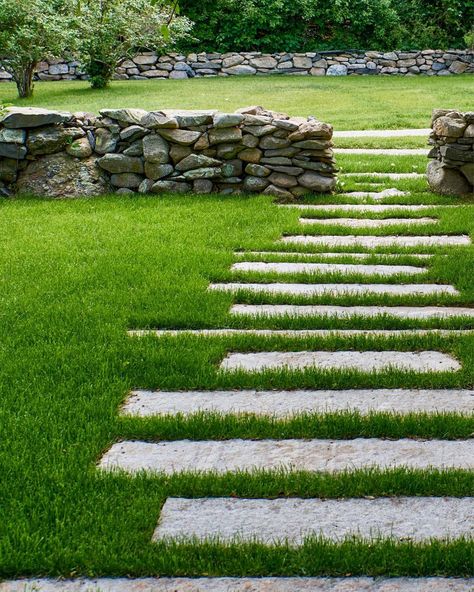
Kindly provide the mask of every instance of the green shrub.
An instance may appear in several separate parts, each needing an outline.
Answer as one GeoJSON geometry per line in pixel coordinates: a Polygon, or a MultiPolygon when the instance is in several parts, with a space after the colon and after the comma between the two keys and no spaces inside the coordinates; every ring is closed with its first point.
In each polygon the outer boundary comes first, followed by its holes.
{"type": "Polygon", "coordinates": [[[331,0],[235,0],[181,0],[182,12],[195,22],[193,33],[198,40],[181,46],[183,50],[230,51],[308,51],[320,49],[378,49],[382,50],[426,48],[465,47],[464,36],[472,26],[474,15],[472,0],[331,0]]]}

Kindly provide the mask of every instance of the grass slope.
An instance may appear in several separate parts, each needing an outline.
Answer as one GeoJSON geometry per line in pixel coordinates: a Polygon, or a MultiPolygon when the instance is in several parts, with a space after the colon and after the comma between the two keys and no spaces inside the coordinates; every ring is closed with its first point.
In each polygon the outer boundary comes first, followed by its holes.
{"type": "Polygon", "coordinates": [[[37,83],[33,99],[26,101],[16,100],[16,89],[12,83],[0,84],[0,101],[24,105],[28,104],[74,111],[98,112],[100,108],[137,107],[152,110],[167,108],[196,109],[210,108],[231,111],[249,104],[259,104],[271,109],[287,112],[293,115],[313,115],[334,125],[335,129],[378,129],[423,128],[429,127],[432,108],[455,108],[459,110],[468,110],[473,106],[474,88],[471,74],[447,77],[299,77],[253,77],[205,78],[189,80],[121,81],[113,82],[107,91],[91,91],[87,82],[65,82],[37,83]]]}

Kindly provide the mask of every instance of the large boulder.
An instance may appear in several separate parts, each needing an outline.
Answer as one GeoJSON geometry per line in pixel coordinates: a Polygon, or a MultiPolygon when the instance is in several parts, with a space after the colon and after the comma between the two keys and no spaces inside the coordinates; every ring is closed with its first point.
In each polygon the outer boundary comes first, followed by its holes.
{"type": "Polygon", "coordinates": [[[94,196],[107,193],[109,189],[107,182],[102,175],[94,157],[79,160],[64,153],[43,156],[30,163],[27,168],[19,173],[16,188],[19,193],[25,193],[48,197],[65,197],[94,196]]]}
{"type": "Polygon", "coordinates": [[[427,177],[429,185],[433,192],[445,195],[463,195],[472,193],[472,187],[465,176],[460,171],[453,169],[444,167],[442,163],[436,160],[432,160],[428,165],[427,170],[427,177]]]}

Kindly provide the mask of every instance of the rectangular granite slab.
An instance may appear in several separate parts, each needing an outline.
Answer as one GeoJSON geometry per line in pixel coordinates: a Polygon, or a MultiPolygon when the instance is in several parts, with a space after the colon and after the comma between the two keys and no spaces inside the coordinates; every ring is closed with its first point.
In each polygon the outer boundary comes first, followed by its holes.
{"type": "Polygon", "coordinates": [[[205,412],[226,415],[251,414],[282,418],[308,413],[328,413],[344,411],[355,411],[364,415],[374,412],[387,412],[400,414],[448,412],[455,413],[474,413],[474,390],[392,389],[355,389],[351,390],[316,390],[270,391],[242,390],[230,391],[153,391],[134,390],[130,393],[120,411],[121,416],[145,417],[182,415],[187,416],[205,412]]]}
{"type": "Polygon", "coordinates": [[[231,267],[231,271],[237,271],[261,273],[293,274],[304,273],[318,273],[323,274],[332,273],[391,276],[400,274],[417,275],[425,273],[428,268],[405,265],[375,265],[328,263],[302,263],[280,262],[248,262],[244,261],[235,263],[231,267]]]}
{"type": "Polygon", "coordinates": [[[355,246],[368,248],[393,246],[408,247],[433,246],[463,246],[472,244],[468,235],[455,235],[397,236],[331,235],[296,235],[296,236],[284,236],[279,242],[286,244],[319,245],[343,247],[351,247],[355,246]]]}
{"type": "Polygon", "coordinates": [[[418,218],[387,218],[383,219],[345,218],[300,218],[299,222],[304,225],[318,225],[341,226],[353,228],[376,228],[400,225],[408,226],[434,224],[439,223],[439,219],[427,217],[420,217],[418,218]]]}
{"type": "Polygon", "coordinates": [[[302,370],[310,368],[315,368],[321,370],[344,370],[349,369],[364,372],[384,371],[393,369],[416,372],[453,372],[462,368],[459,362],[450,355],[435,351],[421,351],[417,352],[405,351],[296,351],[290,352],[266,351],[249,353],[229,353],[220,365],[221,370],[230,371],[240,370],[247,372],[259,372],[267,370],[302,370]]]}
{"type": "Polygon", "coordinates": [[[154,541],[218,540],[223,542],[254,541],[267,545],[286,543],[292,546],[299,546],[309,537],[321,537],[326,540],[339,542],[347,538],[356,537],[369,541],[384,539],[427,542],[433,539],[443,540],[474,537],[474,498],[412,497],[394,497],[370,499],[353,498],[345,499],[316,499],[285,498],[271,499],[209,498],[188,499],[184,498],[168,498],[163,506],[158,524],[153,536],[154,541]]]}
{"type": "Polygon", "coordinates": [[[383,470],[396,468],[445,470],[451,468],[469,470],[474,468],[474,439],[453,441],[443,440],[422,441],[410,439],[391,440],[358,438],[349,440],[292,439],[284,440],[207,440],[197,441],[187,440],[152,442],[136,441],[124,441],[113,444],[102,457],[98,465],[101,470],[112,471],[119,469],[133,475],[142,472],[172,475],[178,473],[225,473],[263,470],[268,471],[346,472],[372,468],[383,470]]]}

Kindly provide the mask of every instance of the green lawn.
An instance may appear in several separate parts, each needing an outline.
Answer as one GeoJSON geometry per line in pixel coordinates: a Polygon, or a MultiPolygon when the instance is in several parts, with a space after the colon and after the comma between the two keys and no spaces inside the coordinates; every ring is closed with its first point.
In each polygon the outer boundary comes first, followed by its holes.
{"type": "Polygon", "coordinates": [[[334,125],[335,129],[369,129],[424,128],[429,127],[431,110],[435,108],[455,108],[461,110],[471,110],[474,102],[474,78],[470,75],[447,77],[292,77],[248,77],[208,78],[178,81],[115,81],[107,91],[92,91],[86,82],[63,82],[37,83],[34,98],[28,101],[17,101],[14,84],[0,84],[0,102],[38,105],[50,108],[96,112],[101,108],[136,107],[152,110],[167,108],[195,109],[212,108],[228,111],[251,104],[260,104],[269,109],[285,111],[292,115],[313,115],[334,125]]]}
{"type": "MultiPolygon", "coordinates": [[[[284,318],[259,320],[231,318],[228,311],[232,302],[289,302],[288,298],[208,292],[208,281],[229,280],[234,250],[268,250],[282,234],[298,231],[298,211],[276,207],[268,197],[178,196],[169,195],[60,200],[21,199],[0,201],[0,427],[0,578],[33,575],[73,576],[126,575],[381,575],[473,575],[474,543],[464,541],[424,544],[382,542],[369,545],[352,540],[338,545],[312,539],[299,549],[253,545],[167,545],[150,543],[162,506],[167,496],[320,497],[403,495],[470,496],[474,491],[474,473],[467,471],[368,470],[335,475],[281,472],[225,475],[178,475],[171,477],[98,474],[95,465],[103,452],[119,439],[173,440],[178,439],[412,437],[450,439],[473,437],[474,417],[451,414],[398,416],[384,413],[363,417],[353,413],[302,416],[289,420],[199,415],[189,418],[119,418],[118,408],[132,388],[157,389],[316,388],[474,388],[474,336],[442,337],[300,339],[243,337],[208,339],[194,337],[130,339],[127,328],[304,327],[356,328],[473,327],[472,321],[333,320],[284,318]],[[420,374],[391,371],[366,375],[348,371],[267,372],[254,375],[218,373],[217,366],[228,350],[257,351],[264,347],[270,350],[351,349],[439,350],[456,356],[464,367],[457,373],[420,374]]],[[[431,107],[452,104],[468,107],[472,77],[445,78],[400,78],[199,80],[183,82],[115,83],[105,95],[92,92],[83,84],[38,84],[34,104],[74,110],[124,105],[151,108],[166,106],[232,108],[253,102],[295,113],[314,112],[342,128],[427,126],[431,107]],[[384,101],[369,100],[375,82],[384,101]],[[159,100],[143,89],[154,90],[159,88],[159,100]],[[336,94],[346,84],[353,92],[336,94]]],[[[454,284],[461,292],[460,297],[391,298],[380,296],[340,298],[339,304],[472,304],[474,300],[474,247],[442,249],[415,249],[436,254],[422,280],[454,284]]],[[[418,214],[440,217],[437,234],[474,233],[474,208],[461,200],[442,198],[429,192],[423,178],[384,184],[414,192],[403,201],[431,203],[434,209],[418,214]],[[441,207],[456,202],[459,208],[441,207]]],[[[342,171],[424,171],[426,158],[344,156],[337,159],[342,171]]],[[[368,188],[367,179],[342,176],[343,189],[368,188]]],[[[306,234],[345,233],[340,227],[305,228],[306,234]]],[[[360,281],[394,283],[411,279],[363,276],[360,281]]],[[[405,253],[400,263],[421,264],[410,256],[414,249],[380,249],[405,253]]],[[[429,233],[435,227],[397,228],[396,233],[429,233]]],[[[306,199],[315,203],[352,200],[322,196],[306,199]]],[[[0,97],[11,101],[14,88],[2,84],[0,97]]],[[[382,228],[354,233],[391,234],[394,230],[382,228]]],[[[341,281],[342,276],[314,276],[319,281],[341,281]]],[[[305,299],[304,303],[328,303],[329,297],[305,299]]],[[[311,280],[293,275],[287,281],[311,280]]]]}

